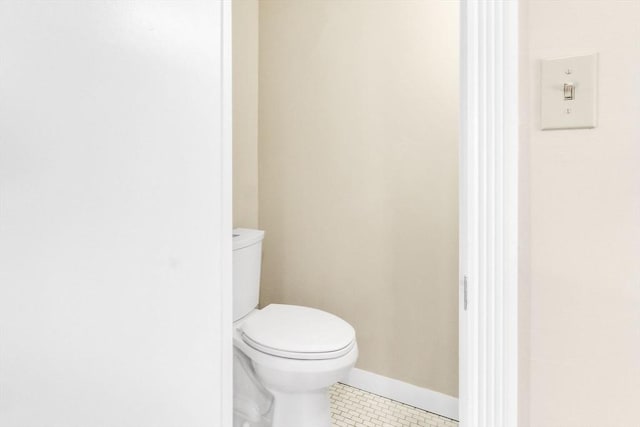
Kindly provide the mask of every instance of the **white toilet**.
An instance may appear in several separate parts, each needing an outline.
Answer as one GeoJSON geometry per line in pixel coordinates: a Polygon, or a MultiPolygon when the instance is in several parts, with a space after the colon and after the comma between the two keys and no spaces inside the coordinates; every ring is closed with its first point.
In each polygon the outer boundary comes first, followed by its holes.
{"type": "MultiPolygon", "coordinates": [[[[233,368],[254,381],[256,390],[251,393],[247,392],[244,380],[234,391],[234,405],[253,406],[246,400],[254,400],[256,408],[266,408],[264,394],[268,392],[271,404],[269,417],[272,427],[331,427],[328,387],[345,378],[357,360],[358,350],[353,327],[335,315],[313,308],[289,305],[272,304],[260,310],[256,309],[258,304],[263,230],[235,229],[233,240],[233,290],[234,346],[238,357],[242,356],[246,363],[236,363],[233,368]]],[[[250,427],[267,425],[263,417],[246,415],[237,417],[234,423],[243,427],[250,427]]]]}

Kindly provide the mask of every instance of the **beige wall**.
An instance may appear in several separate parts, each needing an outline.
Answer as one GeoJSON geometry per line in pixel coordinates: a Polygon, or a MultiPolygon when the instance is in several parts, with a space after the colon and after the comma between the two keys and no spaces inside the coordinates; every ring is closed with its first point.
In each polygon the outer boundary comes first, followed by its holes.
{"type": "Polygon", "coordinates": [[[531,179],[531,259],[530,426],[535,427],[638,426],[638,402],[640,391],[640,47],[640,1],[578,1],[556,0],[552,1],[529,1],[529,57],[531,89],[530,175],[531,179]],[[599,125],[595,130],[539,131],[539,59],[595,52],[600,52],[599,125]]]}
{"type": "Polygon", "coordinates": [[[530,137],[529,139],[531,117],[530,110],[531,93],[530,89],[529,54],[529,20],[528,1],[524,0],[519,3],[518,29],[520,54],[519,59],[519,181],[518,189],[519,205],[518,241],[519,245],[518,264],[518,422],[517,427],[530,427],[530,375],[531,293],[531,208],[530,137]]]}
{"type": "Polygon", "coordinates": [[[232,4],[233,74],[233,217],[234,227],[256,228],[258,223],[258,63],[258,0],[234,0],[232,4]]]}
{"type": "Polygon", "coordinates": [[[260,227],[266,230],[263,267],[262,303],[280,302],[313,306],[336,313],[355,326],[361,351],[358,367],[451,395],[458,394],[457,248],[458,43],[458,3],[439,1],[336,1],[264,0],[260,3],[259,206],[260,227]]]}

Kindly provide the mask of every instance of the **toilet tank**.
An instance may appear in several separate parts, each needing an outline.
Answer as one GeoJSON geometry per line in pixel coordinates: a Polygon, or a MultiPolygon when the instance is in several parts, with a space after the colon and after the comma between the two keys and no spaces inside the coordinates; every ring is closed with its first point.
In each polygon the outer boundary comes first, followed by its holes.
{"type": "Polygon", "coordinates": [[[260,230],[238,228],[233,230],[233,320],[234,322],[247,314],[257,307],[259,299],[262,243],[264,236],[264,231],[260,230]]]}

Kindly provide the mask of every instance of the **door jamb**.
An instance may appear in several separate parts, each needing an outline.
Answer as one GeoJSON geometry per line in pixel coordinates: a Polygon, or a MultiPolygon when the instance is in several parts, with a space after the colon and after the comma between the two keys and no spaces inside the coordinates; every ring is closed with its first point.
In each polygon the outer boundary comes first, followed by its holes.
{"type": "Polygon", "coordinates": [[[459,302],[460,354],[460,427],[517,427],[518,414],[518,193],[519,95],[518,91],[519,31],[519,0],[496,1],[490,0],[461,0],[461,128],[460,151],[460,294],[459,302]]]}

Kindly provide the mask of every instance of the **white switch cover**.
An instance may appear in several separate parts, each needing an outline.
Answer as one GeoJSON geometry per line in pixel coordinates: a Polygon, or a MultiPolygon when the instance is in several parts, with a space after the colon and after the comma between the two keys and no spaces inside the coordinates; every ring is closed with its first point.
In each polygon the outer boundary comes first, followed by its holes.
{"type": "Polygon", "coordinates": [[[557,129],[569,129],[592,128],[596,127],[597,113],[597,74],[598,54],[572,57],[552,60],[543,60],[541,67],[541,126],[542,130],[557,129]]]}

